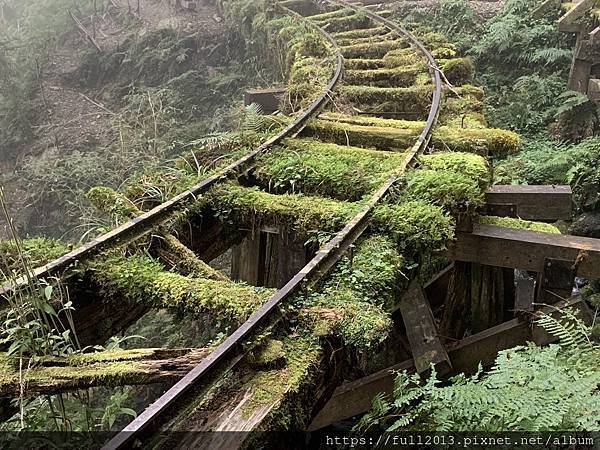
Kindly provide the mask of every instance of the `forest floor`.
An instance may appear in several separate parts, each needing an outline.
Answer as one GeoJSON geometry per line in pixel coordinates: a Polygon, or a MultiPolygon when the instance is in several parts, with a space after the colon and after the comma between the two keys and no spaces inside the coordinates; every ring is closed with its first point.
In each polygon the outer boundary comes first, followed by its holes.
{"type": "MultiPolygon", "coordinates": [[[[17,150],[18,158],[12,161],[0,161],[0,174],[5,174],[2,179],[11,211],[19,211],[26,207],[24,186],[18,182],[18,171],[24,159],[42,157],[47,151],[62,154],[76,150],[85,151],[108,146],[117,139],[112,123],[120,111],[113,105],[107,105],[103,100],[104,87],[87,88],[78,83],[73,83],[70,76],[81,66],[83,53],[94,48],[75,28],[63,36],[59,44],[50,54],[47,62],[39,70],[40,89],[37,98],[33,99],[38,113],[34,131],[34,140],[17,150]]],[[[118,10],[113,5],[99,12],[95,21],[95,40],[103,51],[111,51],[118,47],[133,33],[141,36],[156,29],[173,28],[184,34],[200,32],[213,36],[223,29],[223,22],[214,5],[203,5],[194,10],[176,8],[173,0],[157,0],[142,2],[139,15],[134,7],[129,16],[127,0],[113,0],[118,10]]],[[[80,17],[88,33],[92,34],[91,18],[80,17]]],[[[0,239],[8,236],[6,224],[0,219],[0,239]]]]}
{"type": "MultiPolygon", "coordinates": [[[[484,0],[482,1],[470,0],[469,3],[480,20],[486,21],[493,17],[503,6],[505,2],[504,0],[484,0]]],[[[443,0],[407,0],[399,3],[403,9],[418,8],[433,9],[438,7],[443,0]]]]}

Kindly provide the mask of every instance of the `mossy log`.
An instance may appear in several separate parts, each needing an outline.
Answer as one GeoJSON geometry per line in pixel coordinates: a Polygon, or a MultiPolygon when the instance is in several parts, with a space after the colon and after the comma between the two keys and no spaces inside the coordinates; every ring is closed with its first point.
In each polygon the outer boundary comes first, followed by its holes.
{"type": "Polygon", "coordinates": [[[265,192],[255,187],[249,188],[233,183],[223,183],[210,191],[208,195],[211,205],[221,219],[255,228],[265,225],[275,226],[279,224],[284,224],[301,235],[306,236],[310,233],[318,231],[334,232],[342,228],[349,219],[361,208],[361,202],[343,202],[320,197],[297,194],[276,195],[265,192]]]}
{"type": "MultiPolygon", "coordinates": [[[[23,371],[23,377],[26,384],[25,395],[30,396],[44,394],[51,394],[100,386],[112,386],[141,385],[175,381],[181,378],[210,353],[211,349],[139,349],[135,350],[117,350],[61,357],[46,358],[33,364],[31,368],[23,371]]],[[[20,391],[19,358],[0,353],[0,397],[19,397],[20,391]]],[[[28,361],[24,361],[23,367],[28,367],[28,361]]]]}
{"type": "Polygon", "coordinates": [[[370,35],[359,37],[344,37],[336,36],[335,40],[339,47],[343,47],[362,44],[371,44],[389,40],[398,40],[398,35],[393,32],[383,33],[374,35],[370,35]]]}
{"type": "Polygon", "coordinates": [[[257,288],[230,281],[220,281],[203,278],[188,277],[167,271],[156,261],[146,256],[136,255],[128,257],[113,256],[95,260],[87,264],[87,273],[91,279],[83,282],[92,282],[97,288],[101,297],[109,304],[116,301],[132,305],[140,304],[156,308],[166,308],[190,318],[202,318],[206,313],[229,323],[241,323],[263,304],[272,293],[272,290],[257,288]]]}
{"type": "MultiPolygon", "coordinates": [[[[163,263],[175,269],[183,275],[193,274],[202,277],[222,281],[228,281],[227,277],[211,267],[200,259],[197,255],[183,244],[163,226],[159,225],[157,229],[161,238],[157,253],[163,263]]],[[[87,197],[96,208],[112,217],[118,224],[139,216],[143,213],[135,204],[124,195],[106,187],[95,187],[88,192],[87,197]]]]}
{"type": "Polygon", "coordinates": [[[372,59],[350,58],[345,58],[344,66],[348,72],[348,70],[371,70],[386,68],[385,59],[372,59]]]}
{"type": "MultiPolygon", "coordinates": [[[[310,121],[306,129],[306,133],[324,140],[360,147],[372,147],[384,150],[400,149],[404,150],[410,147],[422,131],[424,123],[419,121],[380,119],[375,117],[357,116],[348,116],[337,114],[323,114],[320,119],[310,121]]],[[[485,156],[503,156],[517,152],[520,147],[520,139],[515,133],[504,130],[485,128],[461,128],[445,126],[435,128],[432,139],[433,145],[440,150],[447,149],[458,152],[474,153],[485,156]]]]}
{"type": "Polygon", "coordinates": [[[333,33],[334,38],[339,39],[355,39],[375,36],[382,35],[389,33],[389,29],[384,26],[375,26],[370,28],[355,29],[346,31],[337,32],[333,33]]]}
{"type": "Polygon", "coordinates": [[[321,142],[316,140],[286,140],[285,146],[260,157],[252,176],[261,186],[274,193],[293,192],[301,192],[305,194],[324,196],[347,201],[358,201],[365,195],[375,190],[403,164],[406,155],[399,153],[378,151],[321,142]]]}
{"type": "Polygon", "coordinates": [[[382,58],[389,52],[397,49],[408,48],[409,46],[408,42],[404,40],[396,38],[396,39],[379,40],[374,42],[358,43],[342,46],[341,51],[345,58],[372,58],[377,59],[382,58]]]}
{"type": "Polygon", "coordinates": [[[346,70],[344,74],[344,81],[353,85],[358,85],[400,87],[407,87],[414,84],[419,73],[427,72],[425,67],[413,66],[398,68],[388,68],[369,70],[346,70]]]}

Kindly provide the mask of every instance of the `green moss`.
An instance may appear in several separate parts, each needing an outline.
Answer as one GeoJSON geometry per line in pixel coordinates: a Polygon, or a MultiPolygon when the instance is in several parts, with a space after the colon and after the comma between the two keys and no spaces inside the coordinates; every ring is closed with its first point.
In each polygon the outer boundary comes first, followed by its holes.
{"type": "Polygon", "coordinates": [[[294,110],[305,108],[323,92],[330,79],[333,75],[333,61],[329,58],[318,59],[311,57],[301,57],[296,59],[292,67],[289,75],[287,92],[294,110]]]}
{"type": "Polygon", "coordinates": [[[342,46],[341,49],[342,53],[345,58],[382,58],[389,52],[396,49],[408,47],[408,45],[404,40],[397,40],[387,39],[385,40],[377,40],[373,42],[358,43],[342,46]]]}
{"type": "Polygon", "coordinates": [[[561,234],[560,230],[555,226],[547,223],[535,222],[514,218],[490,216],[479,216],[476,222],[483,224],[492,225],[509,228],[533,231],[544,233],[561,234]]]}
{"type": "MultiPolygon", "coordinates": [[[[339,143],[357,146],[373,147],[386,150],[410,148],[414,143],[424,128],[426,122],[386,119],[364,116],[350,116],[329,113],[320,115],[324,120],[314,120],[308,123],[307,132],[321,139],[339,143]]],[[[482,155],[501,156],[517,152],[520,147],[520,140],[517,134],[504,130],[484,128],[458,128],[446,126],[438,126],[433,133],[432,142],[436,148],[445,148],[458,152],[476,153],[482,155]]]]}
{"type": "MultiPolygon", "coordinates": [[[[28,269],[30,269],[41,266],[69,252],[69,247],[65,244],[57,240],[45,238],[33,238],[20,241],[21,247],[28,269]]],[[[18,247],[14,240],[0,240],[0,271],[11,272],[23,272],[24,268],[20,259],[18,247]]]]}
{"type": "Polygon", "coordinates": [[[333,33],[334,38],[339,39],[352,39],[369,37],[373,36],[382,35],[389,33],[389,29],[384,26],[377,26],[372,28],[364,28],[338,32],[333,33]]]}
{"type": "Polygon", "coordinates": [[[329,32],[337,32],[354,28],[358,29],[361,28],[368,28],[370,21],[365,15],[358,13],[344,16],[342,17],[337,17],[327,18],[320,20],[314,18],[318,16],[314,16],[310,19],[317,25],[323,27],[329,32]]]}
{"type": "Polygon", "coordinates": [[[472,60],[469,58],[452,58],[454,59],[443,60],[439,62],[444,74],[450,83],[456,86],[458,86],[472,82],[474,75],[475,67],[472,60]]]}
{"type": "Polygon", "coordinates": [[[110,188],[102,187],[94,187],[87,193],[87,197],[96,208],[110,215],[115,221],[120,222],[137,216],[140,212],[139,208],[126,197],[110,188]]]}
{"type": "Polygon", "coordinates": [[[420,166],[423,169],[438,171],[443,171],[450,170],[466,176],[476,181],[481,189],[487,189],[491,182],[491,173],[490,168],[487,162],[483,157],[469,153],[453,152],[444,152],[428,155],[419,156],[420,166]]]}
{"type": "Polygon", "coordinates": [[[385,66],[389,68],[393,68],[417,65],[426,65],[426,61],[422,55],[416,52],[413,48],[410,47],[408,48],[395,49],[388,52],[383,58],[385,66]]]}
{"type": "Polygon", "coordinates": [[[207,312],[220,319],[232,322],[239,322],[255,311],[268,297],[272,292],[271,290],[255,288],[243,284],[188,277],[164,271],[161,265],[148,257],[135,255],[127,258],[117,256],[99,259],[89,263],[89,271],[93,280],[98,286],[103,297],[115,301],[145,304],[153,307],[170,309],[191,318],[200,318],[207,312]]]}
{"type": "Polygon", "coordinates": [[[342,37],[336,36],[335,40],[338,46],[345,47],[363,44],[371,44],[378,43],[384,41],[396,40],[399,38],[395,33],[389,32],[381,34],[368,36],[356,37],[342,37]]]}
{"type": "Polygon", "coordinates": [[[309,327],[315,335],[324,336],[335,335],[341,338],[345,344],[356,350],[362,351],[377,346],[387,337],[391,326],[389,315],[385,311],[390,311],[395,302],[395,292],[404,281],[400,271],[404,261],[391,240],[383,236],[374,235],[359,242],[351,257],[346,256],[337,264],[335,270],[320,290],[312,295],[303,304],[301,319],[305,325],[309,327]]]}
{"type": "Polygon", "coordinates": [[[483,206],[485,202],[484,197],[484,191],[481,189],[476,181],[462,174],[452,171],[416,170],[408,173],[406,178],[407,182],[406,190],[403,194],[403,198],[410,201],[419,200],[423,200],[435,205],[443,207],[449,213],[454,216],[461,214],[471,214],[478,208],[483,206]]]}
{"type": "Polygon", "coordinates": [[[249,362],[253,367],[264,368],[272,367],[273,368],[280,366],[281,364],[285,364],[285,356],[284,345],[281,340],[271,339],[258,348],[252,351],[249,357],[249,362]]]}
{"type": "Polygon", "coordinates": [[[275,192],[301,192],[313,195],[320,195],[348,201],[356,201],[380,186],[404,160],[404,155],[325,143],[306,139],[299,141],[289,140],[285,142],[286,147],[263,155],[257,160],[257,167],[254,175],[262,185],[275,192]]]}
{"type": "Polygon", "coordinates": [[[377,207],[373,214],[373,225],[375,229],[392,235],[400,247],[402,251],[415,254],[425,252],[439,251],[445,248],[448,242],[454,238],[454,232],[455,224],[453,219],[439,207],[420,200],[416,200],[396,205],[382,205],[377,207]]]}
{"type": "Polygon", "coordinates": [[[390,69],[388,68],[369,70],[346,70],[344,74],[344,81],[350,84],[359,85],[380,86],[407,87],[412,85],[416,82],[417,74],[423,71],[423,67],[415,66],[409,67],[395,68],[390,69]]]}
{"type": "Polygon", "coordinates": [[[207,195],[213,208],[221,219],[249,226],[286,224],[296,231],[304,235],[315,230],[334,232],[341,229],[350,218],[357,213],[362,203],[350,203],[337,201],[314,196],[307,196],[300,194],[273,195],[262,191],[257,188],[248,188],[232,183],[225,183],[215,187],[207,195]]]}
{"type": "Polygon", "coordinates": [[[385,67],[385,63],[383,59],[363,59],[358,58],[354,59],[344,59],[344,66],[346,70],[369,70],[380,69],[385,67]]]}

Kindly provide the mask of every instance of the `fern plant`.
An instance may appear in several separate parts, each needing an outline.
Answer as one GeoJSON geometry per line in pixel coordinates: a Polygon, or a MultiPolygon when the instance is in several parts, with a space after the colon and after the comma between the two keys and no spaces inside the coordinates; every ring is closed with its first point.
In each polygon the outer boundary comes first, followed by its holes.
{"type": "Polygon", "coordinates": [[[358,423],[357,430],[362,431],[375,427],[391,431],[397,430],[448,431],[460,432],[467,431],[497,432],[502,431],[553,431],[558,430],[595,431],[600,425],[600,394],[597,389],[600,384],[600,347],[590,339],[590,328],[569,309],[564,309],[560,320],[543,313],[536,323],[559,339],[559,343],[541,348],[532,343],[500,352],[492,368],[484,373],[481,366],[475,375],[469,376],[462,374],[451,379],[450,385],[441,386],[435,372],[423,382],[418,375],[398,374],[392,397],[378,395],[373,402],[373,409],[358,423]]]}

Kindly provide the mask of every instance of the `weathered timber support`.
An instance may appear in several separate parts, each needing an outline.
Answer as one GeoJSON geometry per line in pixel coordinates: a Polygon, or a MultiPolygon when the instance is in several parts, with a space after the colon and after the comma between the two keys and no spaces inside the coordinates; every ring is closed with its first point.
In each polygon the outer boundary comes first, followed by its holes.
{"type": "Polygon", "coordinates": [[[432,311],[422,288],[414,282],[402,298],[400,302],[400,310],[404,323],[414,362],[417,372],[422,373],[428,371],[432,365],[436,366],[439,373],[446,373],[452,368],[447,354],[439,338],[432,311]]]}
{"type": "MultiPolygon", "coordinates": [[[[532,341],[541,346],[557,341],[555,337],[542,330],[526,317],[519,317],[463,339],[448,347],[448,354],[452,363],[452,371],[447,376],[463,373],[471,374],[476,372],[480,363],[485,367],[490,367],[494,362],[499,351],[505,350],[532,341]]],[[[415,372],[415,366],[413,360],[408,360],[358,380],[344,384],[338,387],[329,401],[314,419],[310,426],[309,431],[317,430],[332,424],[361,414],[371,409],[373,399],[378,393],[392,394],[397,371],[415,372]]],[[[559,306],[571,306],[581,311],[585,320],[590,320],[589,312],[585,303],[581,298],[575,298],[559,306]]],[[[546,310],[553,315],[559,314],[556,310],[546,310]]]]}
{"type": "Polygon", "coordinates": [[[486,213],[493,216],[517,217],[525,220],[546,221],[570,220],[572,211],[572,190],[570,186],[560,186],[556,185],[548,186],[520,185],[497,185],[491,187],[486,193],[486,213]]]}
{"type": "Polygon", "coordinates": [[[284,226],[280,226],[276,228],[261,228],[249,233],[243,242],[233,248],[232,263],[232,278],[255,286],[274,287],[279,288],[283,286],[301,269],[308,263],[308,252],[302,240],[297,238],[296,234],[284,226]]]}
{"type": "Polygon", "coordinates": [[[461,339],[467,330],[476,333],[501,323],[511,316],[510,311],[514,309],[514,270],[473,263],[456,262],[453,270],[440,325],[440,335],[450,339],[461,339]]]}
{"type": "MultiPolygon", "coordinates": [[[[168,266],[176,269],[184,275],[195,274],[202,277],[217,280],[226,281],[227,277],[211,267],[203,261],[191,250],[183,244],[161,224],[157,229],[160,235],[160,244],[157,253],[162,262],[168,266]]],[[[88,197],[94,206],[103,212],[111,216],[119,223],[124,222],[130,219],[134,219],[143,213],[135,204],[124,195],[109,188],[98,187],[93,189],[88,193],[88,197]]]]}
{"type": "Polygon", "coordinates": [[[258,89],[247,90],[244,94],[244,105],[256,104],[260,106],[262,113],[267,114],[271,114],[279,110],[279,106],[286,93],[286,88],[282,87],[276,88],[258,89]]]}
{"type": "MultiPolygon", "coordinates": [[[[70,357],[45,359],[24,372],[24,378],[27,384],[25,391],[27,396],[43,394],[51,394],[100,386],[113,386],[140,385],[175,381],[182,377],[210,353],[210,349],[139,349],[137,350],[118,350],[76,355],[70,357]]],[[[2,353],[1,358],[0,397],[18,397],[20,392],[19,359],[2,353]]]]}

